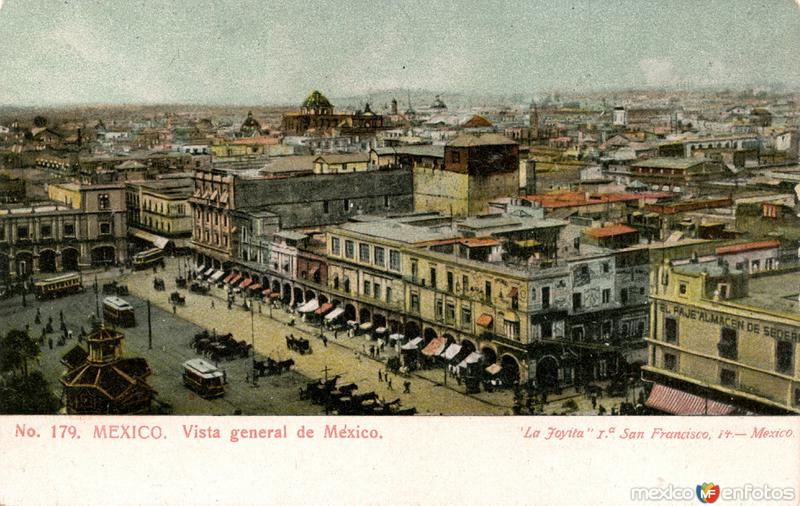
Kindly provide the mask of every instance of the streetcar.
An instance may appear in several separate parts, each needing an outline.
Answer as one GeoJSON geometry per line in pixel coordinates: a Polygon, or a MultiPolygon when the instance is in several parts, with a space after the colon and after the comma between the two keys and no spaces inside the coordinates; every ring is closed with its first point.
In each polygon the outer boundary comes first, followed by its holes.
{"type": "Polygon", "coordinates": [[[183,363],[183,382],[186,387],[195,392],[202,397],[207,399],[220,397],[224,395],[225,373],[207,361],[201,358],[194,358],[183,363]]]}
{"type": "Polygon", "coordinates": [[[137,270],[147,269],[148,268],[157,265],[164,266],[164,252],[159,248],[152,248],[138,253],[133,256],[132,261],[133,268],[137,270]]]}
{"type": "Polygon", "coordinates": [[[84,290],[80,278],[78,274],[67,274],[35,282],[34,285],[35,297],[40,300],[59,297],[81,292],[84,290]]]}
{"type": "Polygon", "coordinates": [[[127,301],[115,296],[110,296],[103,299],[103,315],[105,321],[124,327],[132,327],[136,326],[134,309],[127,301]]]}

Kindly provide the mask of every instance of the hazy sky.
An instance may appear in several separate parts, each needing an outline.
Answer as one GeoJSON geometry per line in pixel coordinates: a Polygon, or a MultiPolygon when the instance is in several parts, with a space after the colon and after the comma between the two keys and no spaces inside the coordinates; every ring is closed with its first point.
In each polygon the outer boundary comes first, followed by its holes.
{"type": "Polygon", "coordinates": [[[0,0],[0,105],[26,104],[124,102],[297,103],[313,88],[332,96],[346,96],[393,88],[485,93],[533,93],[556,89],[573,90],[670,85],[744,85],[752,83],[779,82],[800,87],[800,0],[542,1],[498,2],[493,0],[453,2],[390,0],[343,1],[203,0],[0,0]]]}

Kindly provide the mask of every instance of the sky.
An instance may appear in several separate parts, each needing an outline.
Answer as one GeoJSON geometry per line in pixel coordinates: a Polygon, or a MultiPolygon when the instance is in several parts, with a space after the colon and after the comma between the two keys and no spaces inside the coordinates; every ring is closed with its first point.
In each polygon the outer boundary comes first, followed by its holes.
{"type": "Polygon", "coordinates": [[[734,88],[775,82],[800,89],[800,0],[672,0],[668,1],[622,0],[425,1],[409,0],[289,1],[259,0],[0,0],[0,105],[31,105],[128,103],[297,104],[314,88],[332,97],[362,95],[385,90],[430,90],[444,93],[506,94],[653,87],[717,86],[734,88]]]}

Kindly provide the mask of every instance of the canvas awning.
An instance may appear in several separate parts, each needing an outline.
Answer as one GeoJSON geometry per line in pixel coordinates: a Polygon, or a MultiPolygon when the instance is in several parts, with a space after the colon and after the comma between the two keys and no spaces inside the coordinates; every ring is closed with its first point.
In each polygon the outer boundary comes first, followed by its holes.
{"type": "Polygon", "coordinates": [[[402,334],[396,333],[390,335],[389,338],[390,341],[400,341],[404,339],[406,337],[402,334]]]}
{"type": "Polygon", "coordinates": [[[486,372],[491,375],[495,375],[501,372],[503,367],[499,364],[495,363],[485,368],[486,372]]]}
{"type": "Polygon", "coordinates": [[[483,355],[478,352],[472,352],[460,363],[456,366],[460,368],[465,368],[469,365],[474,364],[479,362],[483,359],[483,355]]]}
{"type": "Polygon", "coordinates": [[[230,285],[235,285],[242,277],[242,275],[240,274],[236,274],[229,282],[230,285]]]}
{"type": "Polygon", "coordinates": [[[441,354],[445,349],[446,345],[446,338],[442,337],[437,337],[432,340],[428,344],[421,352],[427,356],[437,356],[441,354]]]}
{"type": "Polygon", "coordinates": [[[235,272],[231,272],[228,276],[227,275],[223,281],[225,283],[230,283],[236,275],[236,273],[235,272]]]}
{"type": "Polygon", "coordinates": [[[168,245],[170,241],[166,238],[135,228],[129,227],[128,231],[132,236],[150,243],[157,247],[161,249],[165,249],[168,245]]]}
{"type": "Polygon", "coordinates": [[[314,298],[304,304],[298,308],[298,312],[303,313],[308,313],[316,311],[320,307],[318,299],[314,298]]]}
{"type": "Polygon", "coordinates": [[[206,269],[204,265],[196,265],[195,270],[196,273],[201,273],[206,269]]]}
{"type": "Polygon", "coordinates": [[[245,279],[239,284],[240,289],[241,288],[245,288],[249,286],[253,281],[254,280],[250,277],[249,277],[245,279]]]}
{"type": "Polygon", "coordinates": [[[218,270],[214,272],[210,279],[210,280],[215,282],[222,278],[224,274],[224,271],[220,270],[218,270]]]}
{"type": "Polygon", "coordinates": [[[261,288],[262,285],[260,283],[256,283],[249,286],[248,289],[252,291],[255,291],[261,288]]]}
{"type": "Polygon", "coordinates": [[[520,321],[518,316],[515,312],[507,311],[504,315],[505,320],[511,322],[518,322],[520,321]]]}
{"type": "Polygon", "coordinates": [[[333,309],[333,304],[329,303],[323,303],[315,312],[316,315],[323,315],[325,314],[333,309]]]}
{"type": "Polygon", "coordinates": [[[386,332],[387,331],[386,327],[379,327],[377,328],[376,328],[375,332],[381,334],[386,332]]]}
{"type": "Polygon", "coordinates": [[[692,394],[659,384],[655,384],[645,404],[654,409],[675,415],[683,416],[690,415],[730,415],[735,409],[733,406],[692,394]]]}
{"type": "Polygon", "coordinates": [[[373,323],[371,322],[366,322],[359,325],[359,329],[366,331],[370,330],[373,327],[373,323]]]}
{"type": "Polygon", "coordinates": [[[272,299],[276,299],[280,298],[280,293],[276,292],[274,292],[270,294],[270,298],[272,299]]]}
{"type": "Polygon", "coordinates": [[[336,308],[325,316],[325,320],[327,321],[331,321],[337,318],[344,313],[344,309],[342,308],[336,308]]]}
{"type": "Polygon", "coordinates": [[[462,346],[454,343],[449,345],[442,356],[446,360],[451,360],[457,356],[461,352],[462,346]]]}
{"type": "Polygon", "coordinates": [[[491,326],[493,321],[493,317],[490,314],[482,313],[476,322],[479,326],[487,327],[487,328],[491,326]]]}
{"type": "Polygon", "coordinates": [[[212,267],[209,267],[203,274],[204,276],[208,276],[212,275],[215,271],[216,270],[212,267]]]}
{"type": "Polygon", "coordinates": [[[262,294],[264,296],[269,296],[272,292],[272,290],[268,288],[264,290],[263,289],[262,294]]]}
{"type": "Polygon", "coordinates": [[[424,341],[425,340],[421,337],[416,337],[407,343],[401,346],[401,349],[408,350],[415,350],[419,348],[424,341]]]}

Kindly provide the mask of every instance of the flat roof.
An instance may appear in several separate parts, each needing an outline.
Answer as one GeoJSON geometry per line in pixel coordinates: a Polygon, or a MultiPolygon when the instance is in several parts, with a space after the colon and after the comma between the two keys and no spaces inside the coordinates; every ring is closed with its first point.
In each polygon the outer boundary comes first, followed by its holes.
{"type": "Polygon", "coordinates": [[[767,274],[756,277],[750,277],[748,285],[748,297],[733,299],[732,302],[748,306],[786,313],[791,313],[796,319],[800,310],[800,271],[772,274],[767,274]]]}
{"type": "Polygon", "coordinates": [[[361,222],[350,222],[338,226],[342,229],[365,235],[376,237],[409,244],[450,239],[460,238],[461,234],[449,229],[447,231],[425,227],[411,225],[393,220],[385,220],[381,221],[361,222]]]}
{"type": "Polygon", "coordinates": [[[666,168],[675,169],[685,169],[708,162],[713,160],[685,158],[651,158],[632,163],[631,166],[638,167],[666,168]]]}

